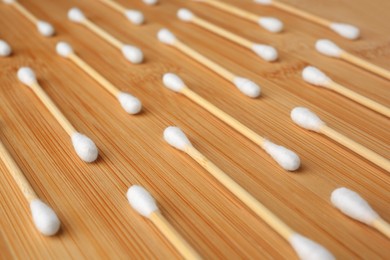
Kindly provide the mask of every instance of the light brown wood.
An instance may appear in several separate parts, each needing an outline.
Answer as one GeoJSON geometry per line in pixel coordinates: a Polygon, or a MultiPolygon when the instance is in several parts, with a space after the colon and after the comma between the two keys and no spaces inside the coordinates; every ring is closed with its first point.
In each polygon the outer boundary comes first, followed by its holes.
{"type": "Polygon", "coordinates": [[[390,239],[390,224],[384,220],[380,218],[379,217],[372,225],[372,226],[388,238],[390,239]]]}
{"type": "Polygon", "coordinates": [[[160,231],[169,240],[171,244],[175,246],[175,247],[185,259],[192,260],[198,260],[202,259],[201,257],[192,247],[176,230],[159,211],[156,211],[151,214],[149,218],[153,223],[160,231]]]}
{"type": "Polygon", "coordinates": [[[382,168],[387,171],[390,172],[390,161],[384,157],[378,154],[358,143],[349,138],[328,126],[326,125],[325,125],[321,127],[320,132],[321,133],[332,139],[337,142],[345,146],[349,149],[353,151],[363,157],[382,168]]]}
{"type": "Polygon", "coordinates": [[[347,88],[333,81],[332,81],[325,85],[328,88],[350,99],[377,112],[385,116],[390,117],[390,108],[387,107],[374,101],[347,88]]]}
{"type": "Polygon", "coordinates": [[[88,19],[84,19],[86,20],[82,21],[82,24],[112,45],[120,50],[124,47],[125,44],[121,42],[121,41],[114,37],[110,34],[88,19]]]}
{"type": "Polygon", "coordinates": [[[113,0],[99,0],[103,3],[107,5],[117,11],[121,13],[126,14],[124,13],[128,10],[127,9],[115,1],[113,0]]]}
{"type": "Polygon", "coordinates": [[[34,24],[35,24],[40,20],[37,18],[29,11],[22,5],[17,1],[16,1],[12,3],[12,7],[13,6],[26,18],[31,22],[34,24]]]}

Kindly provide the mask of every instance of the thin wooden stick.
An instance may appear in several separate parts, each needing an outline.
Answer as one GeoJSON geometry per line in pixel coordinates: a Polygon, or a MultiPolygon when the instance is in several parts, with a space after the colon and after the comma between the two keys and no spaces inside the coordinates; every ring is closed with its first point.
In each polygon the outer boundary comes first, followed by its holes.
{"type": "Polygon", "coordinates": [[[161,212],[157,210],[152,213],[149,217],[152,222],[160,231],[180,253],[185,259],[194,260],[198,259],[202,259],[201,257],[192,247],[176,230],[169,222],[161,213],[161,212]]]}
{"type": "Polygon", "coordinates": [[[24,16],[33,23],[35,24],[39,22],[39,19],[37,18],[29,11],[17,1],[14,1],[12,4],[15,8],[16,9],[24,16]]]}
{"type": "Polygon", "coordinates": [[[120,41],[101,28],[95,24],[91,21],[86,18],[81,22],[81,23],[91,30],[92,31],[120,50],[126,45],[120,41]]]}
{"type": "Polygon", "coordinates": [[[390,238],[390,223],[387,222],[381,218],[378,219],[372,223],[372,226],[387,237],[390,238]]]}
{"type": "Polygon", "coordinates": [[[100,1],[109,6],[115,10],[119,12],[124,13],[128,10],[127,9],[115,1],[111,0],[100,0],[100,1]]]}

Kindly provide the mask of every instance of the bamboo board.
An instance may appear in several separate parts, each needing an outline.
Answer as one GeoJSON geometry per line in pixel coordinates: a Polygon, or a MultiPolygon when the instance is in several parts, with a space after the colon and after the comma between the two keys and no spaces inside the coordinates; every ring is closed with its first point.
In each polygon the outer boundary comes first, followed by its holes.
{"type": "Polygon", "coordinates": [[[203,4],[174,0],[162,0],[158,6],[146,6],[140,1],[117,0],[124,5],[143,10],[148,23],[139,27],[132,25],[121,15],[95,0],[20,1],[40,18],[53,23],[58,32],[56,37],[48,39],[40,36],[26,19],[9,6],[0,4],[0,37],[10,43],[15,51],[13,57],[0,59],[0,137],[16,160],[39,195],[54,208],[62,222],[62,230],[58,236],[47,238],[40,235],[31,222],[28,206],[2,164],[0,183],[0,256],[4,259],[15,258],[56,259],[153,258],[166,259],[181,258],[176,251],[152,225],[133,211],[125,198],[126,189],[133,184],[143,185],[155,196],[164,214],[179,231],[205,258],[245,259],[291,259],[296,257],[290,246],[187,156],[167,145],[162,138],[163,129],[170,125],[181,126],[195,146],[294,229],[327,247],[340,259],[376,259],[390,257],[390,241],[373,230],[344,216],[329,204],[330,191],[340,186],[345,186],[361,193],[385,219],[390,220],[390,177],[384,171],[325,137],[304,130],[294,125],[289,118],[289,111],[296,106],[309,106],[330,125],[384,156],[389,157],[390,123],[388,119],[334,93],[310,86],[300,79],[301,68],[309,64],[318,66],[339,82],[390,107],[389,82],[346,63],[322,56],[314,51],[313,44],[317,38],[330,38],[344,48],[390,70],[390,20],[388,16],[390,2],[385,0],[316,0],[294,0],[290,3],[325,17],[356,25],[362,29],[362,39],[354,42],[343,39],[323,28],[274,9],[258,6],[247,0],[226,0],[247,10],[281,18],[286,24],[285,33],[278,35],[267,33],[259,27],[203,4]],[[170,71],[178,73],[192,89],[260,134],[296,151],[302,158],[302,168],[296,173],[288,173],[279,168],[263,151],[187,99],[163,88],[161,81],[162,74],[170,71]],[[77,129],[91,137],[100,149],[100,158],[95,164],[84,164],[75,154],[67,135],[32,92],[16,80],[16,70],[27,65],[35,69],[43,87],[77,129]],[[156,40],[156,32],[163,26],[168,27],[182,40],[240,75],[248,77],[262,85],[264,95],[259,99],[250,99],[241,94],[228,83],[192,60],[156,40]],[[280,62],[270,64],[262,61],[249,51],[192,25],[181,22],[175,18],[176,9],[183,6],[190,8],[198,15],[254,40],[275,45],[281,53],[280,62]],[[116,85],[140,98],[144,105],[143,113],[137,116],[127,115],[114,98],[73,64],[55,54],[54,47],[59,39],[71,43],[79,55],[116,85]],[[147,57],[143,65],[130,65],[117,50],[85,28],[67,20],[66,13],[73,5],[81,8],[89,18],[123,41],[140,46],[147,57]]]}

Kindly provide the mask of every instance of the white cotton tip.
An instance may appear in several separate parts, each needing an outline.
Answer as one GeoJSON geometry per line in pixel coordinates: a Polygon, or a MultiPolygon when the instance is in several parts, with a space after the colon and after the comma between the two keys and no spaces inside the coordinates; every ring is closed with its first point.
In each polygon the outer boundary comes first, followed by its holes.
{"type": "Polygon", "coordinates": [[[71,8],[68,12],[68,19],[74,22],[78,23],[83,22],[86,18],[83,12],[78,8],[71,8]]]}
{"type": "Polygon", "coordinates": [[[17,74],[17,78],[18,76],[19,81],[28,86],[33,85],[31,84],[37,83],[37,79],[35,74],[33,70],[31,68],[27,67],[22,67],[18,70],[17,74]]]}
{"type": "Polygon", "coordinates": [[[121,105],[127,113],[132,114],[137,114],[141,111],[142,107],[142,105],[141,101],[137,98],[127,93],[121,92],[117,97],[121,105]]]}
{"type": "Polygon", "coordinates": [[[60,228],[61,223],[53,209],[40,200],[38,199],[34,199],[30,204],[30,208],[32,215],[33,221],[36,227],[43,235],[47,236],[51,236],[56,234],[60,228]]]}
{"type": "Polygon", "coordinates": [[[284,147],[267,140],[265,140],[264,144],[263,142],[263,147],[266,152],[284,169],[288,171],[293,171],[297,170],[300,166],[300,159],[298,155],[292,151],[284,147]]]}
{"type": "Polygon", "coordinates": [[[10,55],[11,55],[12,51],[12,50],[9,44],[6,42],[2,40],[0,40],[0,57],[6,57],[10,55]]]}
{"type": "Polygon", "coordinates": [[[276,61],[278,58],[278,54],[277,50],[273,47],[268,45],[259,44],[255,44],[252,46],[252,50],[259,56],[266,61],[273,62],[271,61],[276,61]]]}
{"type": "Polygon", "coordinates": [[[357,193],[353,191],[343,187],[337,189],[332,192],[331,196],[331,200],[332,204],[342,212],[348,216],[354,219],[369,225],[372,225],[373,222],[379,218],[379,216],[363,198],[357,193]]]}
{"type": "Polygon", "coordinates": [[[185,134],[180,128],[171,126],[165,129],[163,135],[166,142],[172,146],[180,150],[185,151],[186,147],[191,146],[193,145],[191,143],[185,134]]]}
{"type": "Polygon", "coordinates": [[[238,89],[244,94],[249,97],[254,98],[260,96],[261,92],[261,88],[255,83],[248,79],[240,77],[235,77],[233,81],[233,82],[238,89]]]}
{"type": "Polygon", "coordinates": [[[160,29],[157,35],[158,40],[163,43],[171,45],[176,41],[176,37],[175,36],[172,32],[165,28],[161,29],[160,29]]]}
{"type": "Polygon", "coordinates": [[[38,30],[42,35],[46,37],[50,37],[54,35],[55,31],[54,27],[51,24],[44,21],[38,21],[37,24],[37,28],[38,30]]]}
{"type": "Polygon", "coordinates": [[[302,78],[307,82],[310,84],[317,86],[321,86],[326,87],[332,80],[324,73],[318,69],[312,66],[306,66],[302,72],[302,78]]]}
{"type": "Polygon", "coordinates": [[[135,210],[141,215],[148,218],[152,213],[157,211],[159,210],[156,201],[148,191],[142,187],[137,185],[133,185],[128,189],[127,194],[127,198],[131,207],[135,210]]]}
{"type": "Polygon", "coordinates": [[[163,75],[163,83],[165,87],[176,92],[180,92],[182,89],[186,87],[185,84],[181,78],[177,75],[173,73],[167,73],[163,75]]]}
{"type": "Polygon", "coordinates": [[[272,2],[272,0],[254,0],[254,2],[262,5],[270,5],[272,2]]]}
{"type": "Polygon", "coordinates": [[[283,30],[284,26],[282,22],[278,19],[271,17],[262,17],[258,20],[258,24],[265,29],[271,32],[276,33],[280,32],[283,30]]]}
{"type": "Polygon", "coordinates": [[[126,59],[132,63],[135,64],[139,64],[143,62],[144,56],[142,51],[138,48],[134,46],[129,45],[126,45],[122,48],[122,52],[126,59]]]}
{"type": "Polygon", "coordinates": [[[334,260],[335,258],[331,252],[321,245],[299,234],[293,234],[290,239],[290,243],[301,260],[334,260]]]}
{"type": "Polygon", "coordinates": [[[3,3],[7,4],[11,4],[17,1],[15,0],[3,0],[3,3]]]}
{"type": "Polygon", "coordinates": [[[144,3],[148,5],[154,5],[158,3],[158,0],[143,0],[144,3]]]}
{"type": "Polygon", "coordinates": [[[145,19],[143,13],[137,10],[126,10],[125,13],[126,18],[134,24],[139,25],[143,23],[145,19]]]}
{"type": "Polygon", "coordinates": [[[58,42],[56,46],[56,52],[61,56],[66,58],[67,57],[74,52],[72,46],[69,44],[65,42],[58,42]]]}
{"type": "Polygon", "coordinates": [[[84,161],[89,163],[92,162],[96,160],[98,156],[98,150],[95,144],[91,139],[84,135],[80,133],[73,133],[71,137],[72,143],[75,150],[78,156],[84,161]]]}
{"type": "Polygon", "coordinates": [[[316,50],[322,54],[332,57],[340,57],[343,51],[341,48],[331,41],[330,40],[322,39],[320,40],[318,40],[315,45],[316,50]]]}
{"type": "Polygon", "coordinates": [[[193,19],[194,15],[191,11],[185,8],[180,8],[182,9],[179,9],[177,13],[177,17],[181,20],[187,22],[191,21],[193,19]]]}
{"type": "Polygon", "coordinates": [[[314,113],[308,109],[303,107],[295,107],[291,112],[291,117],[292,121],[301,127],[310,130],[314,131],[319,132],[321,128],[321,127],[326,124],[314,113]]]}
{"type": "Polygon", "coordinates": [[[360,35],[360,31],[359,28],[356,27],[348,24],[340,23],[332,23],[330,26],[331,29],[343,37],[348,39],[353,40],[358,39],[360,35]]]}

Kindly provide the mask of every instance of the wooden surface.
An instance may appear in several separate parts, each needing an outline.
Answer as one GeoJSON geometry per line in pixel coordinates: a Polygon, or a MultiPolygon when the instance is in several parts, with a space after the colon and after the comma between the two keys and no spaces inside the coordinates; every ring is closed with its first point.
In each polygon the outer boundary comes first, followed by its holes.
{"type": "Polygon", "coordinates": [[[163,129],[170,125],[180,126],[198,149],[294,229],[324,245],[340,259],[377,259],[390,257],[390,241],[372,229],[348,218],[332,207],[329,201],[330,191],[343,185],[362,194],[384,219],[390,220],[390,175],[384,171],[325,137],[294,126],[288,115],[294,106],[308,106],[336,129],[386,157],[390,157],[390,123],[388,119],[332,92],[308,85],[300,77],[301,68],[309,64],[319,67],[336,81],[390,107],[389,82],[346,63],[320,55],[313,50],[315,40],[321,37],[330,38],[342,47],[383,67],[390,69],[390,2],[386,0],[293,0],[285,1],[327,18],[358,25],[362,31],[362,39],[354,42],[345,40],[326,29],[274,9],[255,5],[249,0],[226,0],[231,3],[256,13],[279,17],[285,22],[286,31],[279,35],[268,33],[256,25],[199,3],[177,0],[162,0],[158,6],[148,6],[139,1],[117,0],[123,5],[143,10],[148,23],[139,27],[131,24],[121,15],[96,0],[19,1],[41,19],[53,22],[58,36],[48,39],[38,34],[32,24],[10,6],[0,5],[0,37],[10,43],[14,51],[13,57],[0,59],[0,137],[13,156],[40,197],[54,208],[62,222],[62,229],[58,237],[42,237],[32,224],[28,206],[4,166],[0,163],[0,220],[0,258],[70,259],[145,258],[173,259],[181,257],[151,223],[134,213],[124,195],[131,184],[142,184],[154,195],[167,219],[205,258],[248,259],[291,259],[297,257],[288,244],[220,185],[192,159],[166,144],[162,138],[163,129]],[[259,148],[184,97],[165,89],[160,82],[162,74],[170,71],[178,73],[190,88],[241,121],[259,134],[296,151],[302,158],[302,169],[295,173],[285,172],[259,148]],[[16,70],[26,64],[35,70],[43,87],[77,129],[91,137],[100,149],[100,157],[96,163],[87,164],[78,159],[66,133],[29,89],[16,80],[16,70]],[[263,86],[263,96],[258,99],[248,99],[224,80],[175,50],[157,41],[155,35],[162,26],[168,27],[183,41],[240,75],[250,78],[263,86]],[[193,25],[184,23],[175,18],[176,9],[187,6],[201,17],[256,41],[275,45],[280,50],[280,61],[272,64],[264,62],[251,52],[193,25]],[[136,116],[127,115],[112,96],[73,64],[55,54],[54,47],[58,40],[65,40],[72,44],[78,54],[122,90],[128,91],[141,99],[144,105],[143,113],[136,116]],[[123,41],[141,46],[147,61],[141,65],[132,65],[113,47],[83,27],[67,20],[66,13],[73,6],[79,6],[90,19],[123,41]]]}

